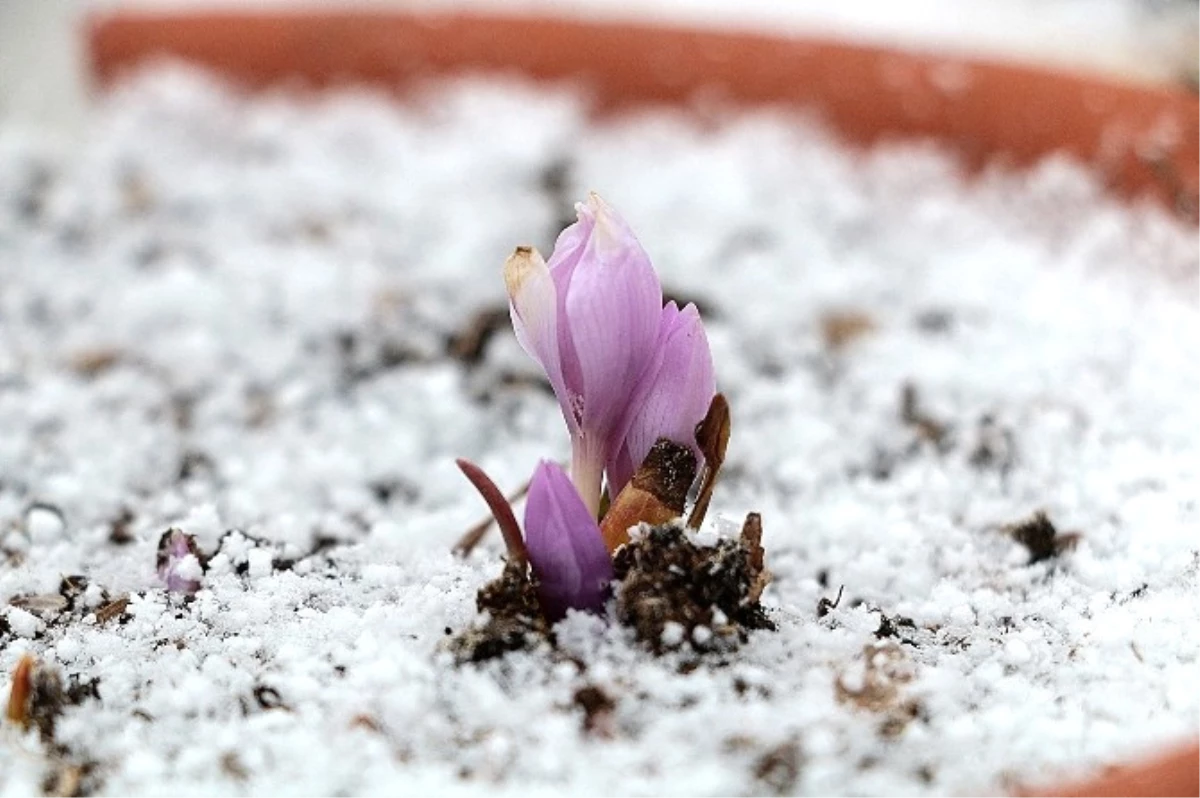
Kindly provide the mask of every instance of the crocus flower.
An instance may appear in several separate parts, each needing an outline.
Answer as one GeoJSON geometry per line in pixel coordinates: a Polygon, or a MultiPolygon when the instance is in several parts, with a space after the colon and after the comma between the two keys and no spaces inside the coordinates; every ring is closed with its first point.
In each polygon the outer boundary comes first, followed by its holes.
{"type": "Polygon", "coordinates": [[[536,469],[530,483],[525,513],[525,543],[531,565],[539,583],[539,599],[546,617],[552,622],[563,617],[568,609],[599,611],[603,609],[613,575],[612,560],[603,542],[595,516],[584,504],[571,480],[557,464],[542,460],[536,469]]]}
{"type": "Polygon", "coordinates": [[[572,479],[593,521],[598,515],[603,470],[623,439],[632,406],[638,403],[648,388],[643,378],[653,364],[662,308],[661,286],[647,255],[625,222],[594,193],[576,207],[579,220],[560,234],[548,264],[533,248],[519,247],[504,267],[514,329],[523,348],[542,365],[560,404],[572,438],[572,479]]]}
{"type": "Polygon", "coordinates": [[[157,570],[159,577],[165,584],[168,591],[192,594],[199,590],[203,573],[199,552],[193,536],[186,534],[178,529],[173,528],[164,532],[159,542],[157,556],[157,570]]]}
{"type": "Polygon", "coordinates": [[[716,389],[711,353],[698,310],[690,303],[681,312],[673,301],[662,308],[654,362],[643,381],[641,401],[629,408],[630,415],[623,438],[610,455],[607,470],[610,496],[614,498],[629,480],[660,437],[693,448],[699,467],[704,459],[696,444],[695,427],[705,416],[716,389]]]}

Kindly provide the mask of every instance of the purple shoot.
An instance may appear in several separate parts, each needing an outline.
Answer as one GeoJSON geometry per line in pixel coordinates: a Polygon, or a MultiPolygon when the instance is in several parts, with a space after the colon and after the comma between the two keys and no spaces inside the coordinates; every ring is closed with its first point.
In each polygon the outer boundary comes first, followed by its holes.
{"type": "Polygon", "coordinates": [[[552,622],[563,617],[569,609],[599,612],[603,610],[613,575],[612,561],[603,541],[595,516],[584,504],[570,479],[558,464],[542,460],[531,479],[525,514],[526,543],[531,563],[539,584],[539,599],[547,619],[552,622]]]}

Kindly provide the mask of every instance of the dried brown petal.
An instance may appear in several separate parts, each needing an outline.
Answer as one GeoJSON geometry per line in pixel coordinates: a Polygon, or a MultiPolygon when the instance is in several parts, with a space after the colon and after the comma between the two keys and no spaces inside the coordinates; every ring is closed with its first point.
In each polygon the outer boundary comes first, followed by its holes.
{"type": "Polygon", "coordinates": [[[6,710],[6,717],[8,721],[24,728],[29,723],[32,688],[32,677],[36,661],[32,655],[26,653],[18,662],[13,672],[11,689],[6,710]]]}
{"type": "Polygon", "coordinates": [[[696,503],[687,521],[688,526],[695,529],[703,523],[707,513],[716,479],[724,461],[731,430],[731,422],[729,406],[723,394],[718,393],[713,398],[706,416],[696,428],[696,441],[705,459],[702,480],[696,503]]]}
{"type": "Polygon", "coordinates": [[[645,460],[605,514],[600,526],[605,545],[611,553],[629,540],[628,530],[640,523],[655,525],[664,524],[682,516],[686,503],[687,493],[696,476],[696,458],[690,448],[661,437],[651,449],[645,460]]]}

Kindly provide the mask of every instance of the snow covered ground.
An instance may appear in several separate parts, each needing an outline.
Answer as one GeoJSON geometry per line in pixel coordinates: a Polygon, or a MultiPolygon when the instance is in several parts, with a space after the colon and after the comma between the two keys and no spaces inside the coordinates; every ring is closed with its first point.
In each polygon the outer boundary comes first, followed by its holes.
{"type": "Polygon", "coordinates": [[[510,85],[459,84],[408,108],[349,92],[304,105],[279,96],[245,100],[196,75],[164,71],[118,93],[97,109],[81,149],[66,159],[13,127],[0,127],[0,628],[0,679],[28,652],[75,687],[48,740],[7,726],[0,741],[0,793],[70,787],[108,794],[978,793],[1042,784],[1197,733],[1197,471],[1200,350],[1195,229],[1154,208],[1111,205],[1080,169],[1062,162],[965,184],[944,155],[921,144],[857,155],[799,120],[762,114],[703,131],[665,112],[590,127],[575,97],[510,85]],[[549,248],[573,200],[595,188],[630,220],[672,293],[701,302],[735,430],[707,533],[735,531],[747,510],[762,512],[771,583],[763,601],[780,630],[756,632],[735,655],[648,654],[617,624],[575,615],[558,627],[558,646],[474,666],[455,667],[444,642],[475,620],[474,592],[500,569],[496,537],[463,562],[449,548],[484,509],[452,461],[466,455],[514,489],[542,456],[566,457],[567,441],[558,407],[505,327],[479,350],[446,345],[504,303],[500,264],[517,243],[549,248]],[[156,543],[171,525],[193,534],[212,559],[194,601],[165,593],[155,573],[156,543]],[[1040,511],[1073,546],[1036,561],[1009,528],[1040,511]]]}

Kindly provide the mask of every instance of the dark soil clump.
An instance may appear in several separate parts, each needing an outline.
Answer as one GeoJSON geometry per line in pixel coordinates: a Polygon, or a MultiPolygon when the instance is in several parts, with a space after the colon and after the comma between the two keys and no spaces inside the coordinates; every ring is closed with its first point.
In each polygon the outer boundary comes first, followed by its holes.
{"type": "Polygon", "coordinates": [[[1054,558],[1074,547],[1080,538],[1079,533],[1060,533],[1044,512],[1039,511],[1028,519],[1006,527],[1006,531],[1019,543],[1029,551],[1028,564],[1033,564],[1054,558]]]}
{"type": "Polygon", "coordinates": [[[526,563],[507,563],[501,576],[481,587],[477,594],[476,604],[478,611],[487,615],[486,620],[481,624],[473,626],[451,640],[450,646],[458,663],[479,662],[502,656],[509,651],[527,650],[535,647],[549,637],[549,628],[544,618],[537,595],[536,586],[530,577],[526,563]]]}
{"type": "Polygon", "coordinates": [[[587,685],[577,690],[573,697],[573,704],[581,709],[584,714],[582,727],[585,732],[592,733],[605,737],[613,737],[613,716],[616,706],[616,702],[606,691],[594,685],[587,685]]]}
{"type": "Polygon", "coordinates": [[[616,608],[619,620],[634,629],[638,638],[658,654],[687,644],[695,651],[731,651],[747,640],[749,630],[775,629],[758,600],[770,577],[764,566],[761,542],[761,524],[755,513],[749,516],[739,539],[722,539],[712,547],[695,544],[682,526],[673,523],[643,528],[643,533],[617,551],[614,559],[616,608]]]}

